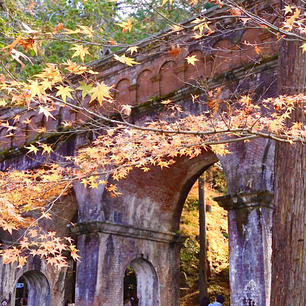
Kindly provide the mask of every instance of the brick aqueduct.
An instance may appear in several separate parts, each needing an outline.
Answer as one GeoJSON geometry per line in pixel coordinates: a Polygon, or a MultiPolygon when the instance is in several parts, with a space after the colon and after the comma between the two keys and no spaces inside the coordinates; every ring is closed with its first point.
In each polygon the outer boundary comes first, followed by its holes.
{"type": "MultiPolygon", "coordinates": [[[[231,306],[242,306],[247,299],[257,306],[269,305],[271,276],[271,222],[273,203],[273,173],[274,143],[266,139],[256,139],[250,142],[231,144],[231,154],[219,159],[212,152],[207,152],[192,160],[179,158],[176,164],[168,169],[153,168],[146,174],[135,169],[118,187],[122,195],[112,199],[102,185],[96,190],[85,189],[82,185],[75,185],[73,193],[56,205],[54,221],[42,224],[46,230],[56,229],[61,236],[70,233],[66,225],[72,221],[77,225],[71,230],[76,237],[81,259],[75,267],[58,271],[37,258],[33,258],[21,270],[12,265],[0,265],[0,298],[9,300],[15,306],[16,286],[22,279],[28,288],[28,306],[66,306],[68,302],[79,306],[123,306],[123,282],[126,268],[132,265],[137,277],[137,294],[140,300],[139,306],[179,306],[179,260],[180,238],[176,233],[179,229],[180,217],[185,199],[191,187],[202,172],[219,160],[225,172],[228,194],[218,199],[220,205],[228,210],[229,230],[231,306]]],[[[183,114],[202,112],[201,105],[193,104],[188,93],[192,92],[194,80],[200,80],[212,88],[223,84],[222,97],[226,98],[234,92],[252,91],[258,98],[273,96],[276,92],[277,45],[269,33],[258,29],[231,29],[222,35],[217,33],[199,40],[166,32],[161,34],[159,42],[153,39],[143,43],[142,49],[136,59],[142,64],[130,67],[111,61],[109,57],[93,64],[100,72],[99,78],[116,88],[116,98],[119,104],[131,104],[135,106],[133,121],[139,124],[153,118],[167,119],[163,110],[152,97],[168,96],[183,108],[183,114]],[[181,46],[181,52],[174,57],[160,41],[169,39],[181,46]],[[187,65],[184,57],[189,55],[196,55],[199,60],[195,66],[187,65]],[[258,43],[262,51],[259,55],[249,43],[258,43]]],[[[17,126],[16,137],[5,137],[8,131],[2,127],[0,140],[1,150],[13,149],[14,155],[4,154],[0,166],[1,171],[11,167],[25,169],[38,166],[43,157],[34,160],[23,154],[17,154],[19,148],[33,140],[35,128],[45,125],[48,130],[56,130],[63,120],[75,119],[80,114],[57,108],[53,113],[56,120],[45,120],[42,115],[28,114],[21,115],[33,117],[31,126],[17,126]]],[[[84,136],[77,136],[56,146],[61,154],[70,154],[84,143],[84,136]]],[[[210,10],[207,14],[212,17],[218,10],[210,10]]],[[[3,111],[2,120],[9,112],[3,111]]],[[[5,241],[5,234],[0,237],[5,241]]]]}

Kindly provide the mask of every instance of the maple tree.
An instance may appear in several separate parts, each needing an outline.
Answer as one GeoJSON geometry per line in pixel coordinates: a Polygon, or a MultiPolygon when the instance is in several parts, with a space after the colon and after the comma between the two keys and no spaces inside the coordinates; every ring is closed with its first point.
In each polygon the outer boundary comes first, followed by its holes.
{"type": "MultiPolygon", "coordinates": [[[[35,229],[41,218],[48,218],[52,204],[60,197],[65,196],[75,181],[80,180],[87,188],[97,188],[99,184],[105,184],[108,191],[114,196],[121,194],[115,185],[101,179],[103,174],[110,174],[115,181],[123,179],[136,167],[148,172],[152,166],[169,167],[174,164],[176,156],[196,157],[206,150],[211,150],[220,155],[228,153],[227,144],[232,142],[247,141],[259,137],[269,138],[292,146],[296,143],[305,144],[305,121],[298,116],[296,120],[292,120],[296,113],[304,110],[306,97],[303,91],[283,91],[279,97],[255,102],[248,93],[225,100],[220,98],[221,88],[212,89],[196,84],[202,94],[192,94],[192,102],[206,104],[205,113],[198,116],[188,116],[171,122],[161,121],[151,122],[141,126],[130,123],[129,118],[134,108],[129,105],[118,106],[115,101],[114,89],[98,78],[99,73],[94,66],[86,63],[96,58],[98,48],[109,48],[113,53],[107,57],[113,63],[119,62],[131,67],[140,63],[136,58],[142,51],[142,44],[133,40],[133,31],[144,29],[142,23],[136,20],[132,15],[110,19],[109,26],[120,28],[113,37],[112,30],[98,31],[88,21],[80,18],[73,24],[65,24],[63,17],[56,16],[45,27],[30,15],[43,13],[33,4],[27,8],[29,16],[19,13],[20,20],[17,29],[6,27],[2,37],[0,88],[0,105],[4,111],[10,108],[11,113],[1,118],[1,127],[6,129],[7,147],[11,136],[16,134],[18,122],[31,128],[34,115],[43,115],[47,123],[54,118],[53,113],[59,108],[69,108],[83,115],[80,120],[62,122],[62,135],[95,130],[99,135],[91,146],[80,149],[76,156],[60,157],[55,164],[56,145],[44,142],[44,136],[51,132],[44,127],[34,127],[32,132],[40,136],[38,141],[33,140],[22,149],[33,158],[44,155],[46,164],[38,169],[22,171],[14,170],[0,173],[1,228],[9,232],[22,228],[26,229],[19,245],[1,251],[6,263],[18,261],[20,266],[24,265],[27,255],[37,255],[46,258],[50,264],[64,265],[63,251],[70,250],[74,258],[78,257],[75,247],[69,238],[59,238],[52,234],[45,236],[35,229]],[[65,45],[66,51],[63,62],[49,63],[41,60],[41,51],[59,42],[65,45]],[[38,57],[41,65],[40,69],[30,77],[20,78],[15,71],[22,72],[33,64],[38,57]],[[24,213],[34,210],[41,211],[38,218],[24,213]],[[119,117],[110,116],[109,108],[117,112],[119,117]]],[[[254,13],[253,9],[245,8],[237,2],[228,0],[215,0],[208,3],[222,8],[222,16],[215,16],[216,20],[227,17],[245,27],[265,27],[280,40],[289,39],[297,41],[297,48],[303,56],[306,50],[305,36],[305,16],[302,3],[291,4],[278,8],[284,19],[274,23],[254,13]]],[[[213,23],[215,20],[204,15],[198,16],[188,23],[179,24],[167,14],[175,4],[175,0],[148,3],[140,1],[142,5],[137,14],[141,15],[147,7],[156,14],[172,29],[156,38],[155,42],[166,45],[170,56],[175,57],[181,55],[182,47],[174,42],[176,34],[191,32],[195,40],[213,35],[217,30],[213,23]]],[[[176,11],[188,6],[187,15],[200,12],[204,5],[201,1],[190,0],[177,4],[176,11]]],[[[161,99],[160,103],[173,119],[181,112],[181,108],[170,99],[161,99]]],[[[108,12],[117,13],[115,0],[98,4],[109,8],[108,12]]],[[[185,58],[186,65],[194,66],[199,59],[193,54],[185,58]]],[[[11,7],[5,2],[8,14],[2,17],[5,25],[11,22],[11,7]]],[[[86,9],[94,6],[96,1],[79,1],[86,9]]],[[[258,55],[262,52],[260,44],[252,45],[258,55]]],[[[148,17],[153,23],[151,14],[141,19],[148,17]]],[[[59,0],[56,5],[64,4],[59,0]]],[[[126,5],[132,4],[127,0],[126,5]]],[[[50,3],[46,1],[47,8],[50,3]]]]}

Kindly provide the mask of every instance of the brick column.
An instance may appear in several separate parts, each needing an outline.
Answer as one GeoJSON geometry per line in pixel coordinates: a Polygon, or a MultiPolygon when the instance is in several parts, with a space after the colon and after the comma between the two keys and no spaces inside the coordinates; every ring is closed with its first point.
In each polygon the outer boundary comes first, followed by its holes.
{"type": "Polygon", "coordinates": [[[98,272],[100,263],[99,255],[100,243],[100,234],[96,232],[89,232],[80,234],[78,237],[78,242],[77,247],[78,247],[81,258],[79,262],[77,262],[76,280],[75,293],[75,304],[78,306],[93,306],[99,304],[94,300],[96,299],[97,291],[98,272]]]}
{"type": "Polygon", "coordinates": [[[134,268],[138,283],[137,291],[139,294],[140,306],[177,306],[179,302],[179,248],[184,238],[172,232],[161,232],[148,229],[107,222],[91,221],[93,222],[79,223],[71,229],[78,235],[78,246],[81,259],[77,265],[76,292],[76,306],[123,306],[124,277],[126,268],[130,265],[134,268]]]}
{"type": "Polygon", "coordinates": [[[219,205],[228,210],[229,234],[229,251],[231,302],[231,306],[269,306],[271,286],[271,264],[272,242],[272,223],[273,201],[273,193],[266,191],[258,191],[249,193],[241,193],[215,198],[219,205]]]}

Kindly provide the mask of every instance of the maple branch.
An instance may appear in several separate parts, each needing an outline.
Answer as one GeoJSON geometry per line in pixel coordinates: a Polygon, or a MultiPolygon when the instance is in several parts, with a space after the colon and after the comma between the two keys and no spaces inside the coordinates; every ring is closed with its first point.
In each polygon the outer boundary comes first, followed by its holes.
{"type": "MultiPolygon", "coordinates": [[[[274,31],[285,35],[291,37],[295,38],[299,40],[306,41],[306,37],[299,35],[298,34],[294,32],[290,32],[276,26],[272,24],[266,20],[257,15],[254,14],[245,9],[241,6],[238,5],[234,2],[230,0],[227,0],[227,3],[229,3],[229,5],[241,11],[250,18],[254,21],[260,25],[263,25],[269,28],[274,31]]],[[[243,17],[241,16],[235,16],[238,17],[243,17]]]]}
{"type": "MultiPolygon", "coordinates": [[[[221,134],[227,135],[230,134],[245,133],[275,140],[288,143],[297,142],[306,143],[306,139],[299,137],[290,137],[280,136],[274,135],[270,133],[259,132],[255,132],[251,129],[254,127],[254,123],[251,128],[235,128],[233,129],[229,127],[229,125],[227,129],[215,129],[212,131],[196,131],[176,129],[175,130],[171,129],[154,128],[150,127],[145,127],[133,124],[128,122],[122,118],[122,121],[111,119],[105,116],[100,113],[97,113],[87,108],[81,107],[68,102],[66,102],[67,105],[73,108],[84,111],[106,122],[121,126],[125,126],[137,130],[144,131],[148,131],[161,134],[179,134],[199,136],[205,136],[221,134]]],[[[61,99],[50,96],[54,99],[64,103],[61,99]]],[[[202,143],[208,145],[211,143],[202,143]]],[[[223,119],[224,123],[227,120],[223,119]]],[[[101,124],[99,121],[99,126],[101,124]]]]}
{"type": "MultiPolygon", "coordinates": [[[[44,213],[46,214],[50,212],[54,205],[64,194],[68,189],[68,188],[72,183],[74,180],[75,179],[71,179],[66,185],[62,191],[58,194],[55,199],[48,203],[48,208],[44,213]]],[[[20,241],[26,236],[28,232],[34,225],[38,223],[38,221],[44,218],[43,214],[37,218],[24,230],[23,234],[11,243],[12,244],[7,247],[12,247],[13,245],[17,245],[19,241],[20,241]]]]}

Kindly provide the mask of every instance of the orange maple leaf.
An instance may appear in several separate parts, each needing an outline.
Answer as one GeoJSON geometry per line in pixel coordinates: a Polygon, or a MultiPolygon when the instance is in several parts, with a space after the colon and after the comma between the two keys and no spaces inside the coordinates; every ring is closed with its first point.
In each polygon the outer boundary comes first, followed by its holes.
{"type": "Polygon", "coordinates": [[[172,45],[170,50],[168,50],[168,54],[169,54],[174,57],[176,57],[181,54],[182,50],[178,45],[174,46],[176,45],[172,45]]]}
{"type": "Polygon", "coordinates": [[[122,28],[122,32],[125,33],[127,31],[131,32],[133,25],[132,26],[132,21],[131,19],[127,19],[127,21],[124,21],[120,23],[117,23],[118,26],[122,28]]]}
{"type": "Polygon", "coordinates": [[[31,37],[24,39],[19,39],[21,40],[17,43],[25,49],[25,51],[28,51],[30,49],[35,49],[35,45],[36,41],[31,37]]]}
{"type": "Polygon", "coordinates": [[[63,23],[60,23],[55,27],[54,32],[56,33],[63,29],[63,23]]]}

